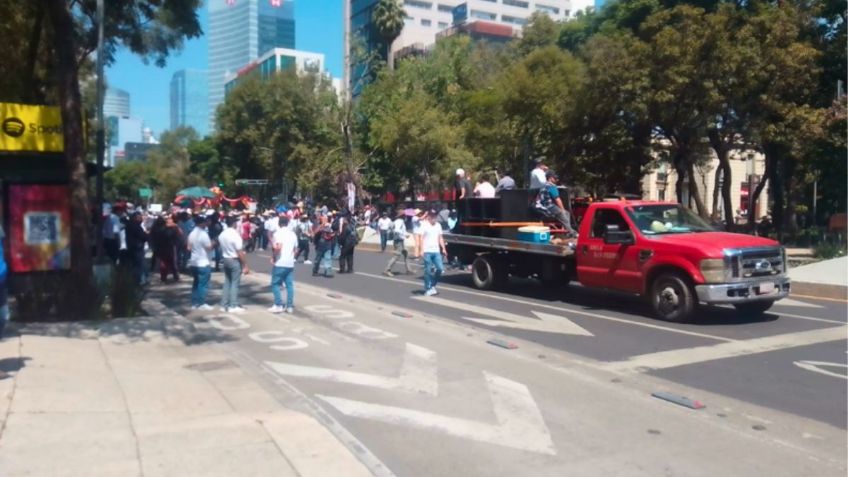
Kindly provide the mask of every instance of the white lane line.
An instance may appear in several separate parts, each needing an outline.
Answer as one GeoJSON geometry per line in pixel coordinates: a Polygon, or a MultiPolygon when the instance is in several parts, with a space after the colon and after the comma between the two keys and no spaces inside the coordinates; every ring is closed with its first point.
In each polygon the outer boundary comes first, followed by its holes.
{"type": "Polygon", "coordinates": [[[638,373],[653,370],[664,369],[740,356],[756,354],[846,339],[848,335],[848,325],[808,331],[784,334],[713,345],[671,350],[634,356],[625,360],[603,364],[601,368],[620,373],[638,373]]]}
{"type": "MultiPolygon", "coordinates": [[[[727,342],[732,342],[739,341],[734,339],[702,333],[678,329],[655,324],[635,321],[613,317],[605,315],[538,303],[508,297],[489,295],[482,293],[450,286],[439,285],[439,288],[481,297],[528,305],[538,308],[543,308],[566,313],[571,313],[641,327],[660,330],[678,334],[698,337],[708,339],[727,342]]],[[[387,280],[415,284],[420,283],[406,280],[359,272],[354,272],[358,275],[387,280]]]]}
{"type": "Polygon", "coordinates": [[[473,305],[435,297],[413,297],[413,299],[421,301],[428,301],[438,305],[452,308],[478,315],[490,316],[497,320],[463,317],[462,319],[492,327],[503,327],[526,330],[570,335],[591,336],[595,335],[564,317],[535,311],[533,312],[539,319],[503,312],[473,305]]]}
{"type": "Polygon", "coordinates": [[[789,298],[785,298],[775,303],[775,306],[790,306],[794,307],[807,308],[820,309],[824,308],[823,306],[809,303],[796,300],[789,298]]]}
{"type": "Polygon", "coordinates": [[[348,416],[443,433],[466,439],[549,455],[557,455],[549,430],[534,399],[525,385],[490,373],[484,372],[497,423],[493,424],[403,408],[383,405],[323,395],[315,395],[348,416]]]}
{"type": "Polygon", "coordinates": [[[433,396],[438,396],[438,381],[437,374],[436,353],[428,349],[407,342],[403,363],[398,377],[391,377],[326,368],[306,366],[270,361],[263,363],[280,375],[315,379],[384,389],[427,394],[433,396]]]}
{"type": "Polygon", "coordinates": [[[832,368],[848,370],[848,365],[841,363],[814,361],[795,361],[793,364],[803,369],[829,376],[848,380],[848,375],[830,371],[824,368],[832,368]]]}
{"type": "Polygon", "coordinates": [[[841,325],[845,325],[846,321],[833,320],[806,316],[780,312],[773,312],[774,314],[778,314],[779,316],[784,317],[804,320],[818,322],[829,323],[841,325]]]}

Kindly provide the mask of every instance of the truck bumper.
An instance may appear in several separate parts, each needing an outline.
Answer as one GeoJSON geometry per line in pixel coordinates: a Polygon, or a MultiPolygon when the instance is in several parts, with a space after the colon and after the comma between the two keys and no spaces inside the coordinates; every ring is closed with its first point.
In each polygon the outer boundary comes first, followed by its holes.
{"type": "Polygon", "coordinates": [[[734,304],[758,301],[775,301],[789,296],[791,286],[790,279],[784,276],[774,278],[736,283],[720,284],[698,285],[695,288],[699,301],[711,304],[734,304]],[[761,294],[760,286],[771,282],[774,286],[774,292],[761,294]]]}

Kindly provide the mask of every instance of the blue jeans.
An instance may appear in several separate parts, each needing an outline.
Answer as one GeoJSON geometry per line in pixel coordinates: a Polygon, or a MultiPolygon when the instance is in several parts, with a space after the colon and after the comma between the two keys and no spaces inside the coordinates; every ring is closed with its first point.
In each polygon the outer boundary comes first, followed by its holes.
{"type": "Polygon", "coordinates": [[[424,279],[425,291],[435,287],[437,284],[444,271],[443,259],[441,253],[435,253],[429,252],[424,254],[424,279]]]}
{"type": "Polygon", "coordinates": [[[271,287],[275,306],[283,306],[280,288],[284,283],[287,291],[287,300],[285,306],[287,308],[293,307],[294,293],[294,268],[274,266],[272,272],[271,287]]]}
{"type": "Polygon", "coordinates": [[[191,270],[193,278],[191,300],[192,306],[200,306],[205,304],[208,291],[208,286],[211,274],[211,266],[198,267],[192,266],[191,270]]]}
{"type": "Polygon", "coordinates": [[[242,272],[242,267],[238,258],[223,258],[223,264],[224,284],[223,286],[221,308],[235,308],[240,306],[238,294],[242,272]]]}
{"type": "Polygon", "coordinates": [[[147,268],[145,265],[145,252],[144,247],[140,249],[136,249],[131,252],[131,258],[132,268],[135,280],[140,285],[141,285],[147,282],[147,268]]]}
{"type": "Polygon", "coordinates": [[[385,251],[388,242],[389,236],[389,231],[387,230],[382,230],[380,231],[381,251],[385,251]]]}

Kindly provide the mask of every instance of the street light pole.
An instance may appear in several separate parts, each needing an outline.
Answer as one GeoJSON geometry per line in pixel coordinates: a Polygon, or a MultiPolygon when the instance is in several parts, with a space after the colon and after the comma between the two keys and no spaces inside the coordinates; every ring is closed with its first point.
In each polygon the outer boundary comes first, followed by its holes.
{"type": "Polygon", "coordinates": [[[97,166],[96,173],[96,195],[97,205],[95,210],[96,218],[95,222],[96,262],[102,262],[104,258],[103,235],[102,231],[103,225],[103,210],[104,190],[103,177],[105,146],[105,129],[103,109],[104,105],[104,53],[103,49],[104,37],[104,0],[97,0],[96,8],[98,33],[97,54],[97,81],[96,85],[97,95],[97,101],[96,162],[97,166]]]}

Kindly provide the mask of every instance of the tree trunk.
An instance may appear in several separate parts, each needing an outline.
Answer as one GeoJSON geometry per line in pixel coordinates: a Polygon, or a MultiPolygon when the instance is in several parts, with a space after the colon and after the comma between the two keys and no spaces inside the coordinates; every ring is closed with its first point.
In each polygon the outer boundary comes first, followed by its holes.
{"type": "Polygon", "coordinates": [[[28,92],[28,101],[34,104],[39,104],[44,101],[43,94],[39,87],[40,85],[36,78],[36,68],[42,35],[44,15],[44,5],[40,2],[36,2],[35,7],[37,11],[34,24],[27,57],[27,65],[26,69],[27,75],[27,84],[30,85],[28,92]]]}
{"type": "Polygon", "coordinates": [[[724,170],[723,177],[723,182],[721,188],[721,193],[724,209],[724,220],[728,231],[731,230],[734,224],[734,212],[731,199],[732,181],[732,173],[729,160],[726,156],[723,166],[724,170]]]}
{"type": "Polygon", "coordinates": [[[769,152],[768,148],[764,148],[765,156],[765,170],[762,178],[753,192],[753,195],[751,199],[751,210],[749,210],[749,214],[748,229],[753,233],[756,229],[756,225],[754,217],[756,216],[755,210],[757,210],[759,198],[774,169],[773,159],[773,155],[769,152]]]}
{"type": "Polygon", "coordinates": [[[689,189],[690,197],[694,198],[698,214],[703,218],[707,218],[708,216],[706,208],[703,199],[700,195],[694,171],[694,164],[691,160],[687,160],[687,172],[689,179],[689,189]]]}
{"type": "Polygon", "coordinates": [[[65,0],[45,0],[54,32],[53,45],[57,59],[56,74],[64,133],[64,143],[66,162],[69,179],[71,223],[71,272],[64,291],[62,310],[74,318],[88,318],[96,305],[89,235],[91,219],[87,189],[87,178],[84,160],[85,148],[83,129],[82,104],[76,60],[78,54],[74,42],[75,35],[73,17],[65,0]]]}
{"type": "Polygon", "coordinates": [[[716,170],[714,178],[714,187],[712,197],[711,216],[715,216],[718,210],[719,202],[720,191],[724,169],[719,165],[716,170]]]}

